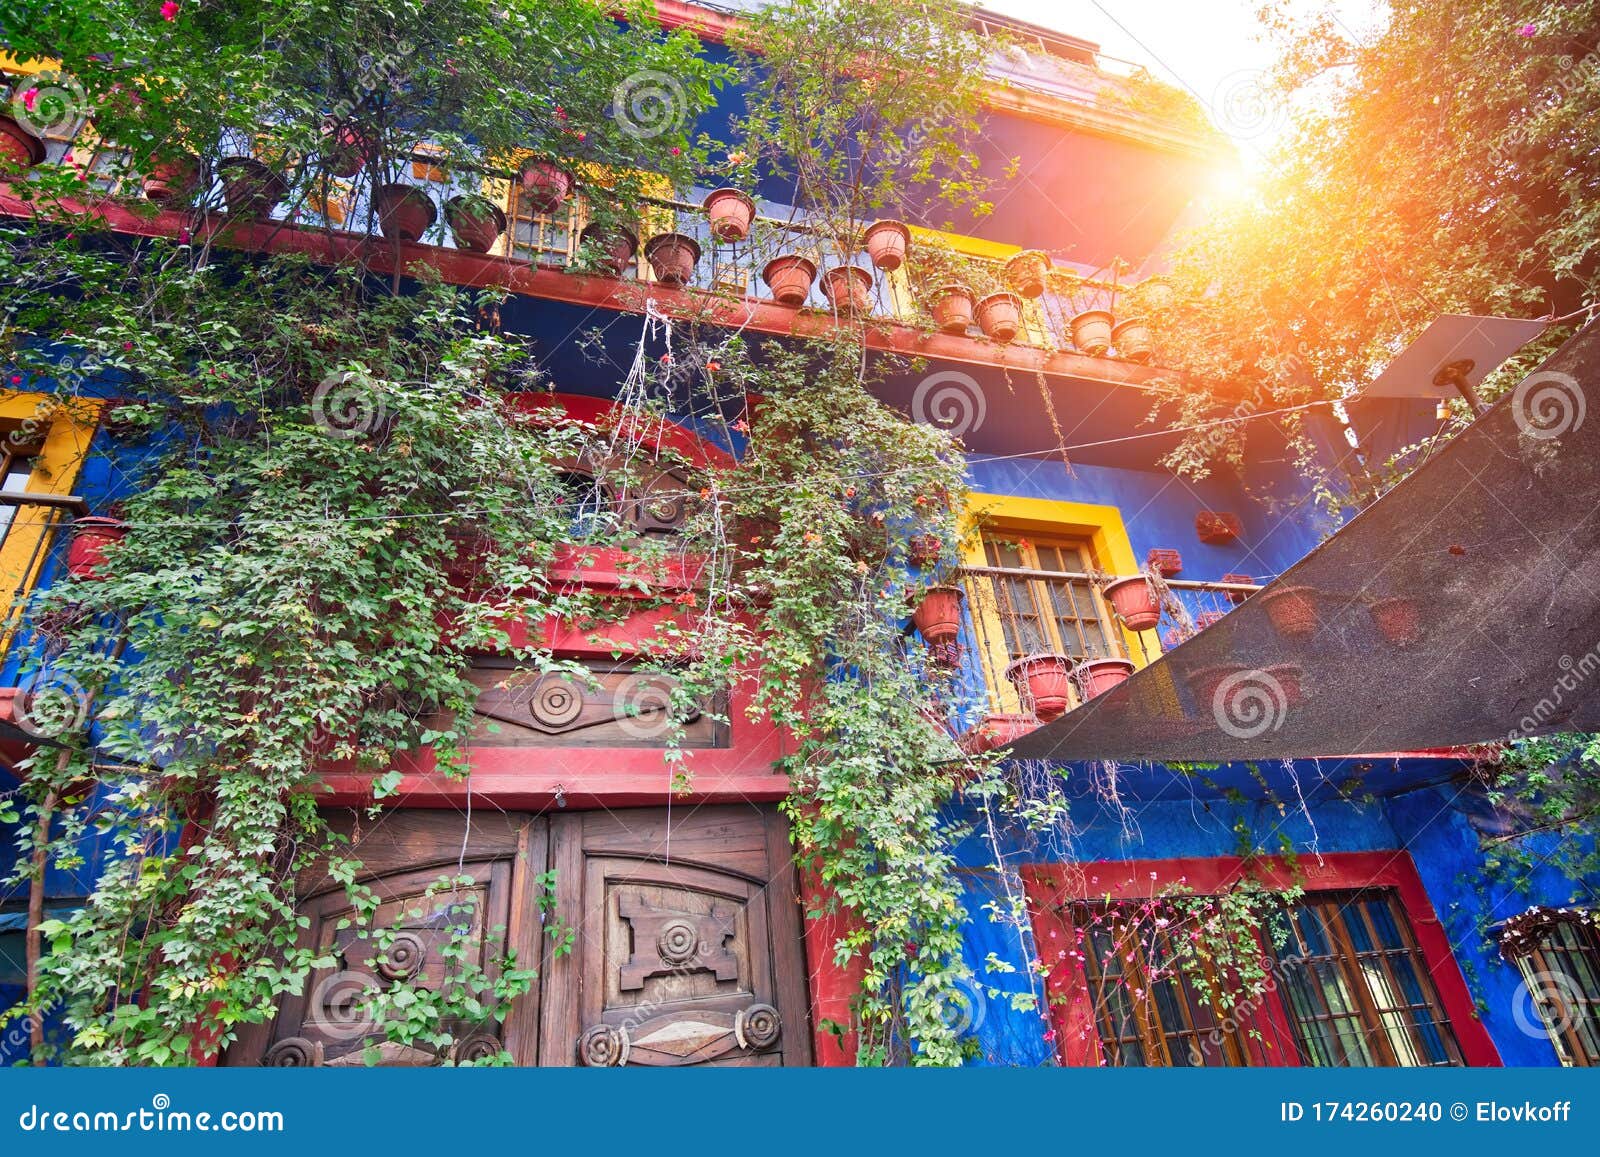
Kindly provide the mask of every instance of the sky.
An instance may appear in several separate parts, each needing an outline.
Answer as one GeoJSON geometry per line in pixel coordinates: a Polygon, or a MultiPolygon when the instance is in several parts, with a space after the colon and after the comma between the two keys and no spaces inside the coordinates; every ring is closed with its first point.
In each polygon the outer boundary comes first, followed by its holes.
{"type": "MultiPolygon", "coordinates": [[[[1262,37],[1257,12],[1262,0],[982,0],[982,7],[1099,43],[1105,54],[1148,67],[1155,76],[1188,89],[1208,108],[1219,127],[1235,140],[1245,161],[1258,158],[1287,126],[1287,114],[1268,98],[1258,79],[1274,64],[1274,49],[1262,37]]],[[[1332,0],[1340,22],[1358,37],[1370,32],[1382,18],[1383,0],[1332,0]]],[[[1308,14],[1325,8],[1324,0],[1303,0],[1308,14]]]]}

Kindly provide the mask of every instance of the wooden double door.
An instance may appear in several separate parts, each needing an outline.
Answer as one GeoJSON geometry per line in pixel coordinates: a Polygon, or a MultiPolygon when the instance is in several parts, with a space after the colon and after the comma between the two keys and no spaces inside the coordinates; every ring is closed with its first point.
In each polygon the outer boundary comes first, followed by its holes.
{"type": "Polygon", "coordinates": [[[315,948],[326,966],[314,969],[300,994],[284,995],[274,1022],[246,1029],[225,1056],[230,1065],[428,1065],[507,1052],[524,1065],[803,1065],[811,1062],[807,994],[799,904],[785,822],[771,805],[731,805],[528,815],[403,809],[341,823],[379,905],[370,920],[358,923],[346,892],[321,868],[302,879],[302,947],[315,948]],[[451,1044],[397,1043],[381,1024],[449,986],[493,984],[510,949],[517,968],[538,967],[532,988],[494,1016],[448,1022],[451,1044]]]}

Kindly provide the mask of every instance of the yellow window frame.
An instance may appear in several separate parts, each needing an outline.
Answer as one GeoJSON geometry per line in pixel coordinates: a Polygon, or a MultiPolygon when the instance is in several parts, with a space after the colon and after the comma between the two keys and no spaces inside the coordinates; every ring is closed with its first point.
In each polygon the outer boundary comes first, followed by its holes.
{"type": "MultiPolygon", "coordinates": [[[[964,567],[988,566],[982,537],[1038,537],[1045,540],[1072,540],[1086,544],[1094,566],[1111,577],[1124,577],[1142,573],[1119,510],[1116,506],[972,492],[961,515],[964,567]]],[[[1010,660],[999,616],[987,600],[969,599],[969,606],[984,652],[977,657],[989,687],[992,706],[1003,714],[1023,712],[1019,696],[1003,673],[1010,660]]],[[[1119,631],[1124,650],[1138,668],[1161,654],[1158,632],[1154,630],[1134,633],[1113,617],[1096,590],[1094,598],[1111,630],[1119,631]]]]}

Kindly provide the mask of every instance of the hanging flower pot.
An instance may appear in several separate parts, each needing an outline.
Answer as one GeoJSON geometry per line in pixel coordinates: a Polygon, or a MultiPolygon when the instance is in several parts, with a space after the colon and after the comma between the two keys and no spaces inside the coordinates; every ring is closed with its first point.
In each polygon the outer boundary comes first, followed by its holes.
{"type": "Polygon", "coordinates": [[[1113,324],[1113,314],[1104,310],[1089,310],[1074,316],[1069,323],[1073,344],[1080,351],[1094,357],[1104,356],[1110,348],[1113,324]]]}
{"type": "Polygon", "coordinates": [[[713,235],[725,242],[743,241],[748,235],[754,219],[756,208],[754,201],[742,191],[732,188],[720,188],[707,195],[703,203],[713,235]]]}
{"type": "Polygon", "coordinates": [[[876,268],[888,272],[900,269],[909,251],[911,238],[909,228],[901,222],[891,219],[876,221],[866,229],[863,240],[868,257],[876,268]]]}
{"type": "Polygon", "coordinates": [[[289,187],[287,181],[259,160],[249,157],[228,157],[217,162],[217,174],[223,186],[223,196],[230,215],[255,218],[268,216],[288,195],[289,187]]]}
{"type": "Polygon", "coordinates": [[[977,323],[986,337],[1003,344],[1013,341],[1020,331],[1022,300],[1016,294],[1006,291],[1000,291],[986,296],[976,303],[975,311],[977,323]]]}
{"type": "Polygon", "coordinates": [[[1023,297],[1031,299],[1040,297],[1044,292],[1051,265],[1048,256],[1042,252],[1029,250],[1016,254],[1005,263],[1003,270],[1007,282],[1023,297]]]}
{"type": "Polygon", "coordinates": [[[347,178],[354,176],[375,151],[372,141],[360,128],[350,124],[335,125],[330,123],[323,127],[323,161],[328,172],[333,176],[347,178]]]}
{"type": "Polygon", "coordinates": [[[523,166],[520,175],[526,205],[536,213],[551,213],[566,201],[572,191],[573,179],[569,172],[551,161],[537,160],[529,162],[523,166]]]}
{"type": "Polygon", "coordinates": [[[1140,317],[1133,317],[1118,323],[1111,332],[1111,342],[1120,357],[1126,360],[1142,364],[1148,362],[1153,354],[1152,338],[1147,321],[1140,317]]]}
{"type": "Polygon", "coordinates": [[[784,306],[799,307],[806,302],[817,274],[817,265],[808,258],[798,255],[785,255],[773,259],[766,264],[761,275],[763,281],[771,290],[774,301],[784,306]]]}
{"type": "Polygon", "coordinates": [[[475,252],[486,253],[494,246],[505,231],[507,224],[506,216],[499,206],[482,195],[469,193],[456,196],[446,202],[444,208],[445,218],[457,247],[475,252]]]}
{"type": "Polygon", "coordinates": [[[198,180],[200,169],[198,160],[191,156],[181,156],[152,165],[142,179],[142,191],[147,200],[160,205],[185,204],[191,199],[198,180]]]}
{"type": "Polygon", "coordinates": [[[965,335],[974,323],[975,302],[972,292],[962,285],[948,284],[935,289],[930,296],[929,308],[934,320],[940,331],[948,334],[965,335]]]}
{"type": "Polygon", "coordinates": [[[1025,707],[1030,707],[1037,718],[1044,722],[1049,722],[1063,715],[1071,704],[1072,660],[1066,655],[1041,653],[1025,656],[1013,661],[1005,669],[1005,676],[1016,688],[1025,707]]]}
{"type": "Polygon", "coordinates": [[[604,226],[596,221],[585,226],[580,235],[581,240],[597,246],[605,256],[604,266],[614,277],[620,277],[632,262],[638,250],[638,238],[632,231],[620,225],[604,226]]]}
{"type": "Polygon", "coordinates": [[[870,311],[871,303],[872,277],[865,270],[853,265],[830,268],[822,276],[823,291],[833,309],[840,314],[862,314],[870,311]]]}
{"type": "Polygon", "coordinates": [[[1263,597],[1262,602],[1273,626],[1280,634],[1293,638],[1301,638],[1311,635],[1316,631],[1319,621],[1316,589],[1304,586],[1289,586],[1270,592],[1263,597]]]}
{"type": "Polygon", "coordinates": [[[1161,607],[1147,579],[1140,575],[1114,580],[1103,589],[1104,595],[1127,628],[1134,631],[1142,631],[1154,628],[1159,622],[1161,615],[1161,607]]]}
{"type": "Polygon", "coordinates": [[[1419,608],[1415,601],[1401,596],[1377,600],[1368,607],[1369,614],[1385,640],[1397,647],[1404,648],[1415,644],[1421,637],[1419,608]]]}
{"type": "Polygon", "coordinates": [[[44,160],[46,153],[44,142],[11,117],[0,115],[0,163],[9,163],[21,168],[33,167],[44,160]]]}
{"type": "Polygon", "coordinates": [[[1134,665],[1131,660],[1113,657],[1103,657],[1083,661],[1074,668],[1073,677],[1083,698],[1088,700],[1106,692],[1125,681],[1133,673],[1134,665]]]}
{"type": "Polygon", "coordinates": [[[118,519],[100,516],[89,516],[76,518],[71,525],[66,568],[72,577],[85,580],[98,578],[103,562],[106,547],[124,540],[128,531],[127,525],[118,519]]]}
{"type": "Polygon", "coordinates": [[[1139,284],[1133,291],[1134,298],[1145,308],[1153,312],[1159,312],[1168,308],[1174,300],[1175,292],[1169,282],[1163,278],[1158,276],[1149,278],[1139,284]]]}
{"type": "Polygon", "coordinates": [[[1196,710],[1201,713],[1214,713],[1218,711],[1217,695],[1224,682],[1245,671],[1245,667],[1235,664],[1218,664],[1195,669],[1184,674],[1185,682],[1194,700],[1196,710]]]}
{"type": "Polygon", "coordinates": [[[964,591],[960,586],[936,585],[929,587],[913,614],[913,624],[925,642],[932,646],[954,642],[960,629],[964,591]]]}
{"type": "Polygon", "coordinates": [[[417,242],[436,220],[436,211],[433,202],[421,189],[404,184],[392,183],[378,187],[374,199],[381,230],[384,236],[410,242],[417,242]]]}
{"type": "Polygon", "coordinates": [[[943,553],[942,543],[939,537],[933,534],[919,534],[911,537],[908,542],[908,559],[914,566],[927,567],[938,561],[943,553]]]}
{"type": "Polygon", "coordinates": [[[645,244],[645,255],[651,266],[657,280],[671,286],[680,286],[690,281],[701,254],[701,248],[694,238],[679,233],[663,233],[652,238],[645,244]]]}
{"type": "Polygon", "coordinates": [[[1303,678],[1305,673],[1300,666],[1293,664],[1276,664],[1264,668],[1263,673],[1270,680],[1269,685],[1274,684],[1282,692],[1284,709],[1298,707],[1304,700],[1303,678]]]}

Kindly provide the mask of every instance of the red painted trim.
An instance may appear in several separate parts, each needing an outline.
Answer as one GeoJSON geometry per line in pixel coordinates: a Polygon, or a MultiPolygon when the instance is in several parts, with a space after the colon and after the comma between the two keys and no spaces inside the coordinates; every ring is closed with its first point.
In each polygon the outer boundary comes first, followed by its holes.
{"type": "Polygon", "coordinates": [[[861,927],[861,922],[852,910],[837,904],[837,895],[812,869],[801,870],[802,898],[805,913],[804,934],[810,984],[814,1057],[816,1067],[843,1067],[856,1065],[858,1041],[854,1026],[854,1001],[860,994],[868,963],[861,953],[842,966],[835,961],[836,943],[861,927]],[[844,1029],[840,1036],[821,1027],[826,1020],[844,1029]],[[833,912],[826,911],[830,901],[836,902],[833,912]]]}
{"type": "MultiPolygon", "coordinates": [[[[224,246],[253,251],[300,254],[327,265],[357,263],[381,273],[405,272],[418,264],[433,269],[447,283],[470,288],[497,288],[516,294],[614,312],[642,312],[648,302],[670,316],[705,319],[728,328],[743,328],[778,336],[813,337],[830,335],[840,323],[826,310],[791,308],[755,298],[735,299],[694,289],[676,289],[653,283],[571,274],[522,260],[264,221],[249,222],[212,218],[196,225],[189,215],[170,211],[143,216],[109,200],[91,203],[63,202],[64,210],[99,215],[114,231],[137,236],[175,238],[184,233],[224,246]]],[[[881,352],[1110,384],[1149,391],[1163,371],[1131,363],[1018,345],[1001,346],[971,338],[923,331],[885,319],[872,319],[864,334],[868,348],[881,352]]],[[[0,184],[0,215],[33,216],[33,205],[11,195],[0,184]]]]}
{"type": "MultiPolygon", "coordinates": [[[[1052,931],[1058,940],[1072,929],[1054,909],[1064,902],[1098,899],[1145,900],[1180,882],[1201,895],[1219,893],[1251,873],[1269,887],[1286,886],[1299,879],[1308,893],[1375,887],[1394,888],[1407,915],[1437,994],[1455,1032],[1465,1064],[1477,1067],[1498,1067],[1502,1061],[1478,1014],[1445,932],[1408,851],[1396,850],[1301,857],[1296,868],[1277,858],[1246,861],[1238,857],[1112,861],[1024,866],[1021,870],[1042,959],[1047,956],[1052,931]]],[[[1058,1049],[1063,1064],[1099,1064],[1098,1035],[1085,1039],[1081,1032],[1086,1007],[1074,1011],[1074,992],[1084,993],[1078,1004],[1086,1004],[1087,977],[1076,962],[1045,960],[1051,967],[1046,979],[1058,1049]]]]}
{"type": "MultiPolygon", "coordinates": [[[[612,428],[629,410],[612,399],[565,393],[522,393],[507,397],[508,404],[526,414],[559,407],[572,422],[602,429],[612,428]]],[[[652,448],[660,448],[672,452],[689,464],[704,467],[732,468],[737,462],[730,453],[677,422],[666,420],[659,423],[651,416],[650,444],[652,448]]]]}

